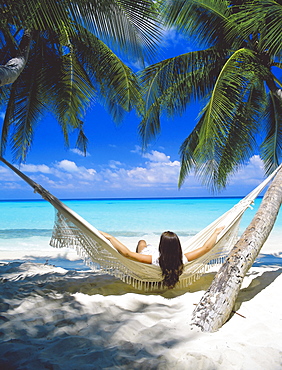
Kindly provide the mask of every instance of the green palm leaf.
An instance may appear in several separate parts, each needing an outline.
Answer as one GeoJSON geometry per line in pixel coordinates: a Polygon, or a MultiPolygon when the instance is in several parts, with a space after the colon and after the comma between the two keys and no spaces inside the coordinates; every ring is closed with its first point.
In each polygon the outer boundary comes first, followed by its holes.
{"type": "Polygon", "coordinates": [[[81,122],[84,116],[86,108],[91,102],[95,95],[95,89],[86,72],[81,65],[77,58],[76,54],[71,50],[62,48],[59,52],[57,46],[59,42],[56,34],[49,34],[45,36],[52,42],[46,44],[43,39],[41,44],[38,39],[36,44],[39,48],[35,53],[43,53],[44,57],[43,63],[38,78],[44,88],[41,93],[42,99],[48,105],[52,107],[52,111],[56,116],[64,134],[66,145],[69,145],[68,136],[71,130],[81,128],[81,122]]]}
{"type": "Polygon", "coordinates": [[[99,93],[99,100],[105,104],[109,109],[114,119],[118,121],[123,112],[128,112],[141,101],[141,96],[138,87],[138,83],[135,75],[131,69],[122,62],[120,58],[111,51],[111,49],[95,36],[85,30],[81,31],[79,37],[73,39],[74,50],[81,64],[88,74],[93,80],[99,93]]]}
{"type": "MultiPolygon", "coordinates": [[[[10,98],[7,105],[5,115],[3,122],[1,133],[1,146],[0,150],[1,156],[3,155],[6,149],[10,132],[10,130],[13,124],[13,114],[15,107],[16,86],[14,83],[10,91],[10,88],[9,90],[10,98]]],[[[6,102],[6,99],[3,101],[6,102]]]]}
{"type": "Polygon", "coordinates": [[[270,173],[279,165],[279,161],[282,156],[282,126],[281,121],[282,109],[282,105],[281,100],[276,97],[271,91],[268,98],[268,103],[266,113],[266,135],[264,140],[261,146],[262,157],[265,165],[266,173],[270,173]]]}
{"type": "Polygon", "coordinates": [[[155,9],[155,5],[153,1],[147,0],[140,0],[136,1],[130,0],[93,0],[84,3],[79,9],[75,3],[70,6],[76,20],[80,18],[81,24],[92,32],[100,39],[104,41],[109,47],[114,48],[119,47],[127,56],[131,55],[143,61],[143,55],[145,54],[147,58],[151,58],[152,54],[156,51],[155,46],[159,39],[161,34],[160,23],[158,20],[158,14],[155,9]]]}
{"type": "Polygon", "coordinates": [[[282,24],[282,5],[278,1],[270,0],[253,0],[244,2],[240,7],[240,11],[232,15],[230,19],[229,35],[232,37],[235,35],[241,42],[252,37],[257,43],[257,49],[262,52],[266,50],[269,54],[276,55],[281,55],[281,39],[280,35],[282,24]]]}
{"type": "Polygon", "coordinates": [[[57,31],[61,29],[62,25],[66,28],[69,34],[74,36],[77,32],[77,27],[81,25],[88,29],[99,38],[103,40],[111,47],[119,48],[126,54],[132,55],[137,59],[143,60],[144,54],[148,58],[155,50],[155,46],[159,39],[161,32],[157,14],[153,0],[91,0],[87,1],[79,0],[23,0],[13,1],[7,0],[2,11],[5,15],[7,24],[12,24],[18,28],[24,29],[57,31]]]}
{"type": "Polygon", "coordinates": [[[34,78],[29,78],[29,80],[21,79],[16,81],[15,86],[15,93],[14,100],[18,104],[12,104],[11,110],[7,109],[6,115],[3,127],[5,127],[6,118],[12,125],[13,130],[11,139],[12,143],[12,150],[15,160],[22,161],[25,159],[32,142],[34,132],[34,128],[44,111],[44,107],[39,98],[37,82],[34,78]]]}
{"type": "Polygon", "coordinates": [[[182,0],[178,1],[164,1],[164,12],[167,26],[175,26],[180,30],[190,36],[193,36],[199,44],[208,45],[211,43],[214,44],[218,42],[223,42],[224,38],[225,25],[230,14],[230,2],[223,0],[182,0]]]}
{"type": "Polygon", "coordinates": [[[237,167],[238,163],[244,162],[248,157],[254,145],[254,135],[256,131],[257,124],[252,124],[257,121],[260,114],[263,103],[264,86],[260,82],[258,75],[252,72],[257,60],[255,54],[245,49],[240,49],[229,58],[218,77],[209,101],[203,111],[202,117],[195,129],[185,141],[181,147],[182,167],[180,174],[179,185],[181,186],[189,171],[194,167],[198,176],[202,179],[203,183],[214,190],[226,186],[226,180],[228,175],[237,167]]]}
{"type": "Polygon", "coordinates": [[[269,109],[268,117],[269,121],[265,140],[261,148],[268,172],[281,160],[281,129],[277,122],[281,114],[279,98],[281,83],[274,73],[273,67],[281,67],[281,47],[280,34],[282,14],[282,1],[267,0],[241,1],[189,0],[171,1],[163,1],[166,25],[173,26],[202,45],[214,46],[206,51],[207,58],[203,58],[202,51],[169,59],[148,67],[142,72],[140,77],[143,90],[144,103],[140,110],[142,118],[139,130],[145,144],[153,137],[159,133],[161,124],[160,118],[163,113],[169,116],[183,113],[192,100],[204,100],[205,107],[197,124],[180,148],[181,166],[179,187],[193,168],[205,185],[215,190],[226,186],[228,176],[232,173],[251,156],[256,145],[256,133],[261,130],[266,104],[266,88],[272,91],[272,103],[268,103],[269,109]]]}
{"type": "Polygon", "coordinates": [[[143,141],[145,146],[152,137],[156,136],[160,131],[160,114],[163,112],[170,116],[177,114],[182,114],[186,109],[188,104],[192,101],[206,96],[211,90],[218,74],[226,58],[226,51],[211,48],[206,50],[187,53],[174,58],[170,58],[150,66],[141,72],[139,77],[144,98],[144,103],[139,112],[142,117],[142,120],[139,126],[139,131],[143,141]]]}

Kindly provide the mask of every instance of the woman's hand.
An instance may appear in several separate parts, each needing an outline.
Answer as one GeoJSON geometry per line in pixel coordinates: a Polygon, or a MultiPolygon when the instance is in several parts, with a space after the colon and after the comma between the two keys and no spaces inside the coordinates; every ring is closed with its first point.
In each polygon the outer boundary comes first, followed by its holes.
{"type": "Polygon", "coordinates": [[[226,227],[224,226],[220,226],[222,227],[216,228],[214,233],[217,235],[219,235],[221,231],[226,227]]]}
{"type": "Polygon", "coordinates": [[[99,231],[106,239],[111,240],[112,237],[113,239],[112,235],[109,234],[105,232],[99,230],[99,231]]]}

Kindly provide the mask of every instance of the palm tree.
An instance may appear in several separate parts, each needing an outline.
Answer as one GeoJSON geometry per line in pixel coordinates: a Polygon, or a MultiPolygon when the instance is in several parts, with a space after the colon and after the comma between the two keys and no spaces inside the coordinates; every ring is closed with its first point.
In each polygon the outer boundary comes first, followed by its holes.
{"type": "Polygon", "coordinates": [[[124,112],[130,111],[140,100],[136,78],[132,70],[120,58],[130,58],[141,64],[153,54],[160,32],[153,0],[128,1],[122,0],[76,0],[28,0],[8,1],[1,5],[2,10],[0,38],[0,58],[4,63],[0,68],[0,97],[1,105],[6,108],[1,137],[1,155],[3,155],[9,139],[11,137],[11,146],[15,159],[20,161],[24,160],[31,146],[35,127],[40,118],[49,110],[53,113],[61,126],[67,146],[70,131],[76,130],[78,134],[76,144],[81,150],[86,151],[87,140],[83,130],[83,117],[86,109],[95,99],[106,106],[116,121],[122,119],[124,112]],[[113,50],[118,50],[120,57],[115,54],[113,50]]]}
{"type": "MultiPolygon", "coordinates": [[[[279,73],[282,66],[282,52],[280,36],[282,17],[282,1],[266,0],[260,1],[181,0],[163,2],[165,15],[168,25],[175,26],[188,36],[196,35],[198,42],[205,45],[205,49],[185,54],[159,62],[145,69],[141,74],[145,104],[142,111],[143,119],[140,125],[140,132],[145,144],[160,131],[160,116],[162,112],[172,115],[183,112],[192,100],[203,100],[205,104],[198,122],[180,148],[182,161],[179,182],[180,187],[189,172],[194,169],[204,183],[214,189],[220,189],[226,186],[228,176],[250,157],[255,148],[259,147],[261,156],[264,161],[266,173],[271,172],[278,164],[281,159],[282,149],[282,94],[279,73]],[[258,132],[261,136],[261,143],[258,142],[258,132]]],[[[282,170],[280,169],[262,202],[259,210],[253,220],[231,252],[209,288],[195,309],[192,318],[192,324],[199,327],[204,331],[217,331],[230,316],[244,277],[258,255],[274,224],[282,201],[282,170]]]]}
{"type": "Polygon", "coordinates": [[[264,243],[267,239],[273,227],[277,217],[282,200],[282,170],[279,170],[275,178],[269,187],[264,197],[259,209],[251,222],[231,251],[225,262],[220,268],[211,285],[203,296],[193,312],[191,324],[196,327],[199,327],[202,331],[211,332],[217,331],[229,318],[236,305],[236,300],[245,276],[257,257],[264,243]]]}
{"type": "Polygon", "coordinates": [[[160,116],[165,113],[169,116],[183,113],[191,101],[202,101],[205,105],[197,123],[180,148],[181,162],[181,170],[179,180],[179,187],[183,184],[186,176],[193,168],[203,182],[214,190],[224,188],[228,180],[228,176],[238,169],[238,165],[244,163],[259,145],[266,172],[270,173],[278,164],[282,153],[282,103],[281,84],[277,76],[282,66],[281,62],[282,52],[279,34],[282,5],[274,1],[264,1],[180,0],[163,2],[163,9],[167,25],[176,27],[185,35],[196,38],[199,45],[209,46],[202,50],[187,53],[156,63],[143,70],[140,76],[145,103],[141,113],[143,118],[139,128],[145,146],[160,130],[160,116]],[[261,143],[258,142],[258,132],[262,136],[261,143]]]}

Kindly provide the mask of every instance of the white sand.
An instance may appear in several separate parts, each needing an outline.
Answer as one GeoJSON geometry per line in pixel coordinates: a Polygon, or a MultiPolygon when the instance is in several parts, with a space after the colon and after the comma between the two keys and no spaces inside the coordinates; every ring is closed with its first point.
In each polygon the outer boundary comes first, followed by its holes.
{"type": "Polygon", "coordinates": [[[201,278],[196,284],[184,291],[173,290],[163,294],[147,294],[140,292],[110,276],[88,270],[77,259],[75,252],[68,250],[59,250],[50,248],[46,237],[46,244],[38,250],[37,239],[28,239],[30,254],[20,240],[14,240],[12,244],[1,245],[0,270],[0,369],[66,369],[70,370],[91,369],[164,369],[276,370],[282,369],[282,317],[281,313],[282,261],[281,235],[273,233],[265,245],[259,260],[246,276],[235,307],[237,313],[216,333],[203,333],[196,330],[191,330],[190,323],[192,312],[211,282],[214,274],[210,273],[201,278]],[[76,269],[83,268],[85,270],[68,270],[73,262],[76,269]],[[17,263],[14,259],[24,259],[17,263]]]}

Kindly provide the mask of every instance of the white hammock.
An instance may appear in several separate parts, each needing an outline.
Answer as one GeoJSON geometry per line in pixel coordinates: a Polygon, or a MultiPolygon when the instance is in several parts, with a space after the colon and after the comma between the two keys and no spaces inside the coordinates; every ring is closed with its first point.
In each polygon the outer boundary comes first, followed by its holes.
{"type": "MultiPolygon", "coordinates": [[[[118,253],[109,241],[93,226],[51,194],[40,185],[36,183],[0,156],[2,161],[29,184],[38,193],[55,207],[56,211],[55,223],[50,244],[51,246],[60,248],[65,247],[75,248],[80,256],[94,269],[98,268],[109,274],[114,276],[131,285],[138,289],[148,290],[162,287],[161,281],[162,281],[161,269],[159,267],[152,265],[130,260],[118,253]]],[[[178,285],[180,288],[188,286],[214,265],[221,264],[226,256],[234,245],[238,237],[239,224],[242,216],[246,209],[252,204],[254,200],[275,175],[282,165],[280,165],[276,170],[249,194],[229,210],[201,231],[189,239],[182,247],[184,253],[201,247],[218,226],[225,226],[212,250],[196,260],[186,263],[178,285]]]]}

